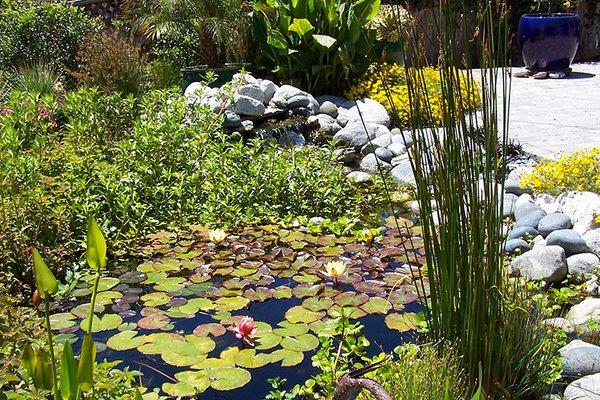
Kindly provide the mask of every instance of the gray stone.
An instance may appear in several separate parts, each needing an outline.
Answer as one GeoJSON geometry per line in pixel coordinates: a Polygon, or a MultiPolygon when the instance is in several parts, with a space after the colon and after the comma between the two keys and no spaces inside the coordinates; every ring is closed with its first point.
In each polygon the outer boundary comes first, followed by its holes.
{"type": "Polygon", "coordinates": [[[567,263],[569,274],[575,276],[575,277],[584,275],[584,277],[588,278],[596,274],[600,265],[600,258],[596,255],[592,253],[582,253],[573,255],[567,258],[567,263]]]}
{"type": "Polygon", "coordinates": [[[393,159],[394,155],[390,150],[384,147],[377,147],[374,152],[377,157],[378,158],[383,161],[388,163],[393,159]]]}
{"type": "Polygon", "coordinates": [[[586,243],[591,252],[600,257],[600,228],[592,230],[585,233],[582,237],[586,243]]]}
{"type": "Polygon", "coordinates": [[[513,216],[515,211],[516,206],[517,196],[513,194],[505,194],[503,197],[503,217],[508,218],[513,216]]]}
{"type": "Polygon", "coordinates": [[[515,219],[517,222],[524,217],[533,212],[538,211],[542,211],[542,210],[538,205],[530,203],[523,203],[525,204],[520,204],[520,206],[519,207],[515,209],[515,219]]]}
{"type": "Polygon", "coordinates": [[[574,305],[568,312],[565,317],[568,320],[577,327],[586,327],[588,320],[600,321],[600,298],[587,298],[578,304],[574,305]]]}
{"type": "Polygon", "coordinates": [[[344,115],[338,115],[338,117],[336,119],[337,123],[341,126],[344,127],[349,123],[349,119],[344,115]]]}
{"type": "Polygon", "coordinates": [[[331,135],[333,135],[342,129],[336,121],[335,119],[328,115],[324,114],[320,114],[308,117],[307,122],[310,126],[316,129],[320,129],[326,132],[331,135]]]}
{"type": "Polygon", "coordinates": [[[252,121],[248,120],[245,120],[241,122],[241,124],[244,130],[249,131],[250,131],[254,128],[254,124],[252,121]]]}
{"type": "Polygon", "coordinates": [[[373,152],[364,157],[360,163],[360,167],[363,171],[374,174],[379,173],[379,167],[384,171],[388,171],[392,168],[391,165],[383,161],[377,159],[377,158],[373,152]]]}
{"type": "Polygon", "coordinates": [[[559,350],[559,353],[562,358],[562,376],[570,380],[600,372],[600,347],[580,340],[574,340],[559,350]]]}
{"type": "Polygon", "coordinates": [[[399,163],[394,166],[390,173],[391,177],[399,184],[406,184],[415,185],[415,179],[411,165],[409,159],[405,156],[399,156],[403,158],[399,163]]]}
{"type": "Polygon", "coordinates": [[[373,139],[378,136],[385,134],[385,127],[375,124],[366,124],[367,129],[365,133],[365,128],[361,122],[351,122],[335,134],[333,141],[342,146],[352,146],[356,148],[360,148],[368,143],[369,139],[373,139]]]}
{"type": "Polygon", "coordinates": [[[555,230],[546,237],[546,241],[547,245],[554,245],[562,247],[566,251],[567,256],[580,253],[586,252],[588,249],[587,244],[579,234],[573,230],[569,229],[555,230]]]}
{"type": "Polygon", "coordinates": [[[512,239],[507,241],[504,245],[504,252],[508,254],[521,254],[530,250],[531,248],[529,244],[525,241],[521,239],[512,239]]]}
{"type": "Polygon", "coordinates": [[[287,100],[286,106],[291,109],[303,107],[308,107],[311,102],[307,94],[298,94],[293,96],[287,100]]]}
{"type": "Polygon", "coordinates": [[[254,99],[259,101],[264,104],[266,103],[265,98],[265,94],[263,90],[260,85],[256,84],[249,84],[240,86],[237,90],[237,96],[246,96],[254,99]]]}
{"type": "Polygon", "coordinates": [[[241,126],[241,120],[239,115],[230,111],[225,111],[224,116],[223,127],[228,128],[237,128],[241,126]]]}
{"type": "Polygon", "coordinates": [[[510,267],[511,272],[525,277],[532,280],[542,280],[548,283],[554,283],[561,282],[567,276],[567,268],[564,249],[558,246],[548,246],[531,250],[517,257],[511,262],[510,267]]]}
{"type": "Polygon", "coordinates": [[[404,144],[396,142],[391,142],[387,147],[394,155],[395,156],[399,156],[404,154],[408,151],[407,150],[404,144]]]}
{"type": "Polygon", "coordinates": [[[293,115],[297,116],[301,116],[306,117],[315,115],[314,114],[314,113],[310,108],[306,107],[296,107],[291,109],[293,115]]]}
{"type": "Polygon", "coordinates": [[[534,228],[529,226],[524,226],[520,227],[516,227],[510,231],[507,237],[508,240],[515,239],[521,239],[534,238],[539,235],[538,231],[534,228]]]}
{"type": "Polygon", "coordinates": [[[364,100],[349,101],[341,105],[338,109],[339,115],[345,116],[350,121],[361,121],[361,116],[363,121],[365,122],[373,123],[390,127],[391,120],[387,111],[383,105],[374,100],[368,99],[362,99],[364,100]]]}
{"type": "Polygon", "coordinates": [[[315,99],[318,101],[319,105],[321,105],[326,102],[330,102],[337,106],[338,107],[347,102],[348,100],[342,97],[330,95],[321,95],[323,96],[319,96],[315,99]]]}
{"type": "Polygon", "coordinates": [[[346,176],[348,180],[349,180],[354,183],[358,184],[370,181],[372,177],[372,175],[368,173],[360,171],[353,171],[346,176]]]}
{"type": "Polygon", "coordinates": [[[410,133],[405,131],[403,134],[401,130],[397,128],[393,128],[391,131],[393,137],[392,138],[392,142],[397,143],[395,142],[401,143],[408,147],[411,147],[413,143],[413,139],[410,133]]]}
{"type": "MultiPolygon", "coordinates": [[[[537,229],[539,222],[546,214],[543,210],[539,209],[532,212],[520,218],[515,225],[515,227],[528,226],[532,227],[537,229]]],[[[515,212],[515,215],[518,210],[518,208],[515,212]]]]}
{"type": "Polygon", "coordinates": [[[264,97],[264,101],[267,105],[270,102],[278,88],[278,86],[270,80],[264,79],[259,82],[259,85],[263,92],[264,97]]]}
{"type": "Polygon", "coordinates": [[[281,108],[287,107],[287,100],[299,94],[304,94],[306,97],[308,94],[300,89],[290,85],[282,85],[281,87],[277,88],[270,102],[275,106],[281,108]]]}
{"type": "Polygon", "coordinates": [[[539,233],[544,237],[547,237],[551,233],[558,230],[565,229],[571,229],[572,225],[570,217],[562,213],[552,213],[554,214],[549,214],[544,217],[539,221],[538,228],[539,233]]]}
{"type": "Polygon", "coordinates": [[[361,154],[366,155],[372,152],[376,149],[382,147],[387,147],[391,142],[391,134],[386,134],[376,137],[366,144],[361,150],[361,154]]]}
{"type": "Polygon", "coordinates": [[[279,144],[284,147],[300,147],[306,145],[306,140],[302,134],[297,132],[287,131],[282,133],[279,137],[279,144]]]}
{"type": "Polygon", "coordinates": [[[600,374],[591,374],[576,380],[567,386],[564,393],[563,400],[600,400],[600,374]]]}
{"type": "Polygon", "coordinates": [[[260,101],[246,96],[238,96],[235,100],[233,107],[233,111],[238,114],[242,115],[255,116],[262,116],[264,113],[266,108],[264,104],[260,101]]]}
{"type": "Polygon", "coordinates": [[[590,192],[567,192],[557,198],[558,203],[560,203],[562,212],[571,218],[573,225],[573,229],[582,235],[589,230],[594,228],[595,224],[594,220],[596,215],[600,214],[600,195],[590,192]]]}
{"type": "Polygon", "coordinates": [[[561,208],[560,204],[556,200],[556,198],[550,195],[546,194],[540,194],[535,197],[534,203],[538,205],[548,214],[556,213],[561,212],[561,208]]]}
{"type": "Polygon", "coordinates": [[[515,203],[515,207],[519,207],[524,205],[525,204],[532,204],[534,203],[533,199],[531,195],[527,193],[521,194],[523,195],[518,196],[517,200],[515,203]]]}
{"type": "Polygon", "coordinates": [[[520,187],[520,182],[518,181],[508,180],[506,181],[505,182],[505,192],[508,193],[514,194],[518,196],[528,192],[527,190],[520,187]]]}
{"type": "Polygon", "coordinates": [[[332,102],[330,101],[326,101],[321,104],[320,105],[318,112],[324,114],[331,116],[333,118],[337,118],[338,114],[338,109],[336,105],[332,102]]]}
{"type": "Polygon", "coordinates": [[[184,96],[192,102],[196,101],[203,97],[208,89],[207,86],[200,82],[194,82],[187,86],[184,92],[184,96]]]}

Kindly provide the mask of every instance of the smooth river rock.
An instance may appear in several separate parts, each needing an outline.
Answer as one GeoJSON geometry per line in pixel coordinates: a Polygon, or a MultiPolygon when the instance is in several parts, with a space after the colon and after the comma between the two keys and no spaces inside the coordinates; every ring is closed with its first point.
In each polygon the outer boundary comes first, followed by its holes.
{"type": "Polygon", "coordinates": [[[559,353],[562,358],[563,364],[562,376],[569,380],[573,380],[585,376],[597,373],[600,373],[600,347],[580,340],[574,340],[559,350],[559,353]]]}
{"type": "Polygon", "coordinates": [[[576,231],[569,229],[562,229],[551,232],[546,238],[546,244],[559,246],[563,248],[568,256],[575,254],[586,252],[588,250],[588,246],[584,240],[576,231]]]}
{"type": "Polygon", "coordinates": [[[544,237],[546,237],[551,233],[558,230],[565,229],[569,229],[572,227],[572,223],[570,217],[565,214],[561,213],[552,213],[554,214],[549,214],[544,217],[539,221],[538,228],[539,233],[544,237]]]}
{"type": "Polygon", "coordinates": [[[559,246],[546,246],[539,248],[535,248],[517,257],[511,262],[510,267],[511,272],[532,280],[542,280],[548,283],[558,283],[565,279],[567,275],[567,267],[564,249],[559,246]]]}
{"type": "Polygon", "coordinates": [[[586,376],[576,380],[568,385],[564,393],[563,400],[600,400],[600,373],[586,376]]]}

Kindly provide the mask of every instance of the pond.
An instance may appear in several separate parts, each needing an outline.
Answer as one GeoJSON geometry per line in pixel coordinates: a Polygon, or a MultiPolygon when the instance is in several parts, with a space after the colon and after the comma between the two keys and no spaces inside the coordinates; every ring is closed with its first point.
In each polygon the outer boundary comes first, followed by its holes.
{"type": "MultiPolygon", "coordinates": [[[[145,387],[160,387],[163,394],[186,397],[202,393],[202,399],[261,399],[270,391],[269,378],[284,377],[290,386],[304,381],[317,371],[310,362],[319,345],[319,335],[334,334],[335,319],[343,313],[363,323],[365,336],[369,339],[371,355],[390,350],[411,338],[418,310],[416,285],[427,284],[414,268],[412,272],[405,263],[409,260],[423,262],[422,242],[419,237],[420,229],[406,219],[400,232],[388,219],[388,227],[376,243],[366,244],[351,237],[311,233],[301,229],[284,229],[275,225],[250,228],[228,233],[223,240],[214,238],[214,232],[202,227],[192,227],[150,235],[139,251],[140,263],[114,267],[101,279],[93,324],[94,339],[98,345],[98,360],[123,360],[122,366],[142,371],[145,387]],[[233,332],[245,316],[255,320],[255,330],[243,342],[233,332]],[[327,274],[324,266],[333,260],[341,261],[346,269],[337,281],[327,274]]],[[[91,276],[84,276],[73,293],[76,300],[60,304],[51,318],[52,328],[64,339],[75,340],[82,337],[90,298],[91,276]]]]}

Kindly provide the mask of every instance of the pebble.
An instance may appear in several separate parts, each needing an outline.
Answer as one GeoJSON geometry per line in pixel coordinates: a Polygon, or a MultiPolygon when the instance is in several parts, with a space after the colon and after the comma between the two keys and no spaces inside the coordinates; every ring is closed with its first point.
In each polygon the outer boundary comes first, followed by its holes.
{"type": "Polygon", "coordinates": [[[395,142],[394,142],[387,146],[387,147],[394,155],[395,156],[403,155],[408,151],[403,143],[395,142]]]}
{"type": "Polygon", "coordinates": [[[546,238],[547,245],[554,245],[562,247],[565,251],[568,256],[575,254],[586,252],[588,248],[587,244],[579,234],[573,230],[569,229],[562,229],[551,232],[546,238]]]}

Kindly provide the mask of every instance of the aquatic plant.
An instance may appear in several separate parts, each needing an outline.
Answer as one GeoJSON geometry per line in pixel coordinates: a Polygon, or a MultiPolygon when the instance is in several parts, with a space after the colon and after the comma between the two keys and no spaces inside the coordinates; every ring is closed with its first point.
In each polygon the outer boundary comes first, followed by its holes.
{"type": "Polygon", "coordinates": [[[236,338],[240,339],[245,343],[249,345],[253,345],[254,343],[252,336],[256,334],[257,330],[257,326],[253,318],[245,316],[241,319],[239,323],[235,324],[234,330],[236,338]]]}
{"type": "Polygon", "coordinates": [[[330,261],[323,266],[325,270],[324,275],[331,279],[334,283],[338,283],[340,277],[345,273],[347,268],[345,263],[342,261],[330,261]]]}

